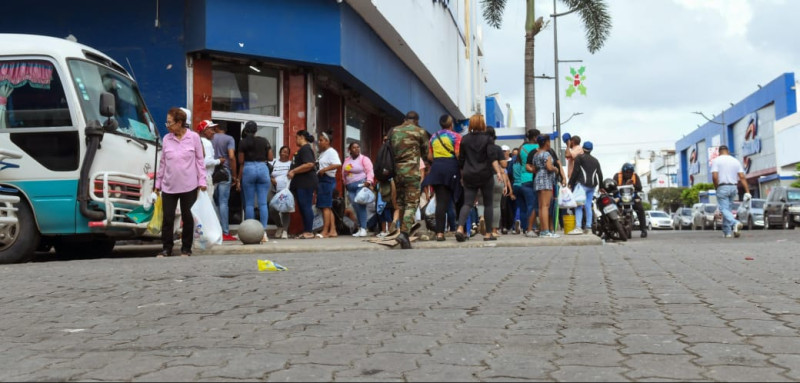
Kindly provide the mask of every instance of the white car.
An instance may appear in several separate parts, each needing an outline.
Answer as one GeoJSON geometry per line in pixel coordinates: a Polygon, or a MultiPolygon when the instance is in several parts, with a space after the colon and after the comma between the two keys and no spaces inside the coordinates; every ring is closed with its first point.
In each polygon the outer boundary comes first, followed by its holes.
{"type": "Polygon", "coordinates": [[[648,230],[659,229],[664,229],[673,230],[673,221],[671,217],[666,213],[662,211],[652,211],[646,211],[648,230]]]}

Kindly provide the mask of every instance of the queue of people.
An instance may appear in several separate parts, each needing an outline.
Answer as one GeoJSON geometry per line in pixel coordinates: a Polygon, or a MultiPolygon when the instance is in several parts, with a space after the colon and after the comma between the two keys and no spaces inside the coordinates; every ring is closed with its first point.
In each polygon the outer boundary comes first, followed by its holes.
{"type": "MultiPolygon", "coordinates": [[[[331,145],[331,133],[321,131],[315,136],[303,129],[296,133],[296,153],[286,146],[281,147],[276,159],[269,140],[257,135],[258,127],[254,121],[245,122],[238,150],[232,136],[227,134],[225,126],[204,119],[192,130],[184,108],[172,108],[168,113],[166,124],[170,132],[166,137],[154,189],[162,193],[165,213],[162,256],[172,256],[171,224],[178,203],[183,211],[189,211],[198,191],[205,191],[214,202],[223,233],[223,241],[238,240],[230,232],[228,204],[232,190],[241,193],[245,219],[258,218],[264,229],[262,243],[270,241],[267,231],[270,216],[276,227],[274,237],[288,240],[291,214],[275,210],[269,203],[275,194],[286,189],[292,192],[303,230],[294,239],[335,238],[344,227],[352,237],[367,237],[371,231],[378,237],[394,236],[403,249],[411,248],[410,235],[423,210],[434,210],[431,217],[423,213],[437,241],[445,241],[447,232],[459,241],[467,240],[479,231],[485,241],[495,241],[499,236],[514,233],[532,237],[558,237],[554,229],[554,203],[559,187],[582,188],[590,201],[602,178],[599,164],[592,154],[592,142],[581,143],[580,137],[565,134],[567,169],[565,173],[558,156],[550,146],[550,137],[534,129],[527,130],[524,143],[517,148],[497,145],[494,128],[487,125],[483,115],[475,114],[469,118],[468,134],[463,136],[455,131],[453,116],[443,115],[439,118],[440,129],[431,135],[419,126],[419,115],[412,111],[407,113],[402,124],[391,129],[384,138],[393,148],[394,176],[381,182],[375,178],[373,160],[363,153],[359,141],[349,142],[345,159],[331,145]],[[340,187],[346,192],[350,210],[337,215],[334,211],[340,187]],[[321,227],[315,224],[314,206],[321,217],[321,227]],[[352,225],[341,225],[345,217],[352,221],[352,225]],[[424,208],[434,201],[435,209],[424,208]],[[363,198],[363,193],[371,194],[373,198],[363,198]]],[[[182,215],[183,227],[181,255],[191,255],[193,215],[182,215]]],[[[579,235],[591,224],[592,210],[590,202],[577,210],[577,228],[566,234],[579,235]]]]}

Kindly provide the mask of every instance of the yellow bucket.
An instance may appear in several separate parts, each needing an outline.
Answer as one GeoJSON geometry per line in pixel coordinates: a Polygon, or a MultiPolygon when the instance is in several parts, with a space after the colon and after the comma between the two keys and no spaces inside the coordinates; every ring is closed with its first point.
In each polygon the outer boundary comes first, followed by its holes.
{"type": "Polygon", "coordinates": [[[575,222],[576,218],[575,215],[564,215],[563,218],[563,225],[564,233],[568,233],[575,229],[575,222]]]}

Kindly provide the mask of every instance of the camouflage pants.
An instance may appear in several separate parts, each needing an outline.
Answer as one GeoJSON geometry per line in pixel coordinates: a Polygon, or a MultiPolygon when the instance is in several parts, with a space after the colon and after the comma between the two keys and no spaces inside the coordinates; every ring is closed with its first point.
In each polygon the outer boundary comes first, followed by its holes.
{"type": "Polygon", "coordinates": [[[395,182],[397,197],[398,208],[400,209],[400,215],[402,221],[400,231],[409,235],[411,229],[415,222],[415,215],[416,211],[419,206],[420,194],[420,175],[399,176],[399,175],[395,177],[395,182]]]}

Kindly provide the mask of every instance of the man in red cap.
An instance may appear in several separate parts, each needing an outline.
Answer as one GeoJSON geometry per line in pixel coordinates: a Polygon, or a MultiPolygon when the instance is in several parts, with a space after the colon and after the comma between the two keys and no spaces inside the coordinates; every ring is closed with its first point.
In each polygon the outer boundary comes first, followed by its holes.
{"type": "Polygon", "coordinates": [[[212,180],[212,175],[215,167],[225,161],[224,156],[218,159],[214,158],[214,149],[211,140],[215,133],[214,127],[218,125],[209,120],[203,120],[197,125],[195,130],[200,136],[204,151],[204,163],[206,172],[207,188],[207,193],[213,201],[214,187],[212,180]]]}

